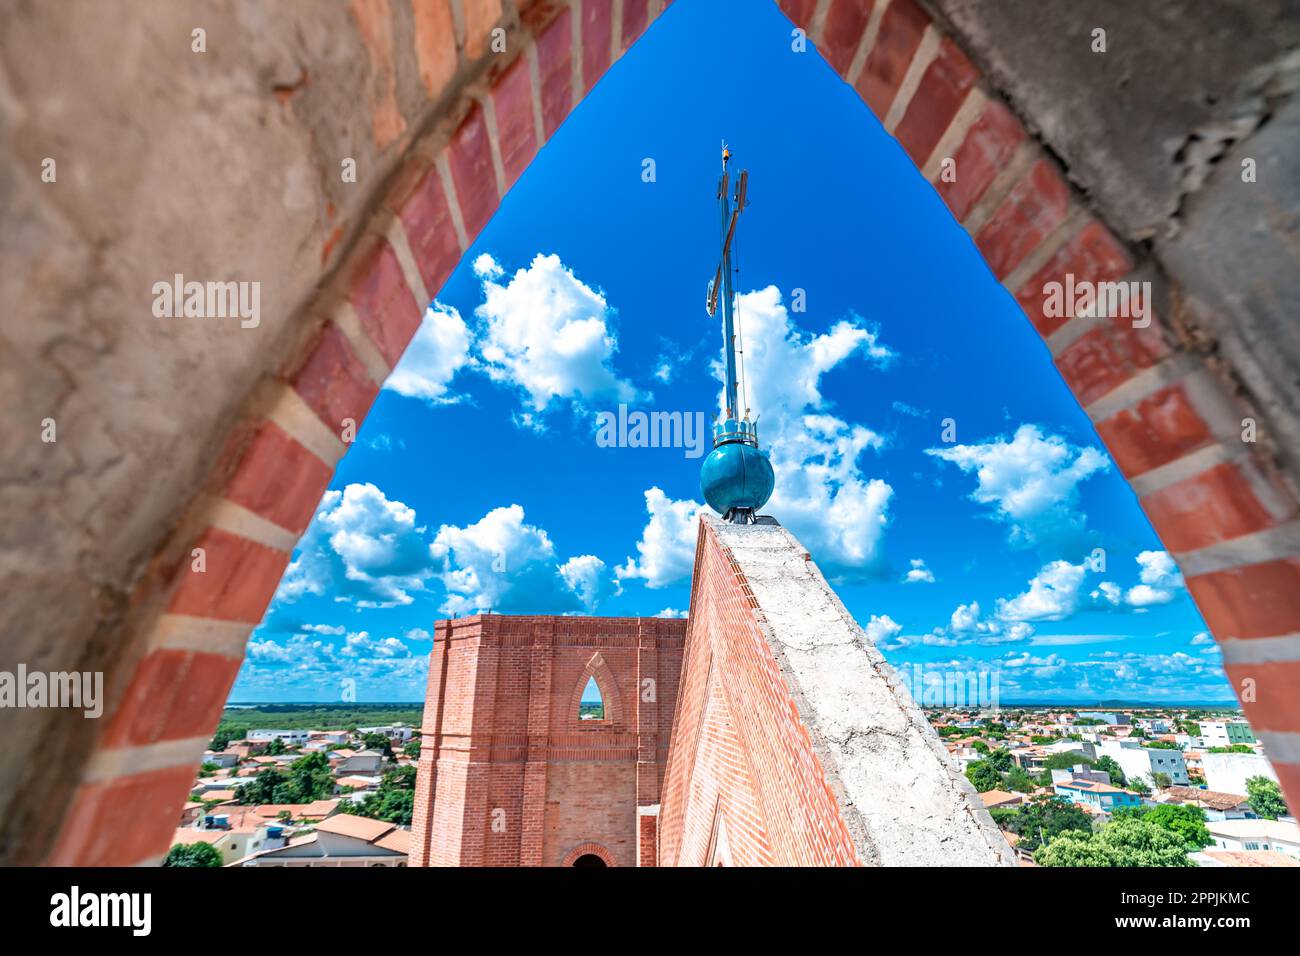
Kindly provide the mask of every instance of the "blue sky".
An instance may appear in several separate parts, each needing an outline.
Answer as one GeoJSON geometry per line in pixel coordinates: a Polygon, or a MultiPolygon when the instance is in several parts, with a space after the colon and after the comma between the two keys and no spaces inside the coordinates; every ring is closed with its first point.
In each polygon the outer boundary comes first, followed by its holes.
{"type": "Polygon", "coordinates": [[[596,442],[596,413],[628,409],[716,414],[722,334],[703,306],[718,244],[714,192],[723,137],[750,176],[749,205],[740,222],[737,283],[751,403],[777,470],[777,489],[767,509],[807,545],[849,608],[894,664],[998,670],[1004,700],[1231,700],[1215,648],[1175,569],[1035,332],[899,146],[817,53],[791,50],[789,22],[766,0],[729,4],[678,0],[606,76],[537,156],[436,298],[417,337],[359,432],[250,647],[231,700],[337,700],[348,686],[360,701],[421,700],[433,620],[486,607],[502,613],[682,614],[688,607],[700,460],[680,448],[604,448],[596,442]]]}

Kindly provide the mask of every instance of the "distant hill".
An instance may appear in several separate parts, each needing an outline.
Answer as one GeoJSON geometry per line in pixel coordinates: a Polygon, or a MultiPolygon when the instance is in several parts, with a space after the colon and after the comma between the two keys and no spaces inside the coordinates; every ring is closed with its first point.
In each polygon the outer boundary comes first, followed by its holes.
{"type": "Polygon", "coordinates": [[[407,702],[381,703],[262,703],[246,704],[230,701],[223,713],[219,727],[241,735],[251,729],[346,729],[363,726],[374,726],[402,723],[418,728],[422,723],[423,704],[407,702]]]}

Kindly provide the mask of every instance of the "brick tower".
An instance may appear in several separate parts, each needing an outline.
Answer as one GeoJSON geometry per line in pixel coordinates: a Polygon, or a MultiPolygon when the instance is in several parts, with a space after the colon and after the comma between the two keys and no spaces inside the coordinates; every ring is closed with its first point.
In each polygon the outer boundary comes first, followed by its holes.
{"type": "Polygon", "coordinates": [[[411,851],[411,865],[569,866],[579,859],[597,865],[635,866],[653,862],[658,809],[681,667],[686,621],[673,619],[484,615],[437,622],[430,662],[411,851]],[[594,677],[606,709],[602,720],[581,720],[578,709],[584,688],[594,677]]]}

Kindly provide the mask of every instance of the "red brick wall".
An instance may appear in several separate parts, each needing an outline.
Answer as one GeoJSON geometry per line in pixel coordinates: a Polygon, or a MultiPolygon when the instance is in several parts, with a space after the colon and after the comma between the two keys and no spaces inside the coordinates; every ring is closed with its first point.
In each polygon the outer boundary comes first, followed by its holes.
{"type": "Polygon", "coordinates": [[[638,866],[638,808],[659,802],[686,625],[684,621],[648,618],[514,617],[487,615],[436,623],[429,676],[412,841],[411,865],[560,865],[577,846],[598,844],[615,865],[638,866]],[[589,678],[595,676],[606,707],[605,721],[578,720],[578,702],[589,678]]]}
{"type": "Polygon", "coordinates": [[[793,699],[756,618],[756,604],[740,569],[704,522],[698,542],[681,689],[663,791],[659,829],[659,864],[665,866],[712,865],[710,850],[723,826],[731,865],[854,865],[858,856],[793,699]]]}

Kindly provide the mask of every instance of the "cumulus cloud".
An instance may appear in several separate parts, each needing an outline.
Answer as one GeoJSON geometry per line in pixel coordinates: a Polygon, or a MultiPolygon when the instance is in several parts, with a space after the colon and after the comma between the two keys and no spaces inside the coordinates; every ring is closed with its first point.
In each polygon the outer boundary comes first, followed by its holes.
{"type": "Polygon", "coordinates": [[[1203,631],[1194,635],[1191,640],[1190,643],[1195,646],[1209,645],[1213,644],[1213,639],[1207,632],[1203,631]]]}
{"type": "Polygon", "coordinates": [[[471,332],[455,308],[436,302],[427,308],[419,328],[385,384],[386,389],[410,398],[420,399],[434,405],[443,404],[457,400],[449,392],[449,385],[456,372],[470,363],[471,332]]]}
{"type": "Polygon", "coordinates": [[[332,632],[328,640],[298,632],[281,641],[254,634],[231,695],[242,699],[283,700],[288,693],[295,699],[325,701],[338,700],[342,691],[354,692],[360,700],[420,699],[423,695],[428,663],[428,654],[416,654],[398,637],[373,638],[367,631],[347,632],[341,643],[332,632]]]}
{"type": "Polygon", "coordinates": [[[440,609],[446,614],[459,615],[488,610],[504,613],[542,612],[561,613],[594,608],[603,594],[604,563],[589,555],[558,564],[554,546],[545,529],[526,523],[524,509],[518,504],[493,509],[477,522],[463,527],[444,525],[439,528],[428,551],[441,566],[440,577],[447,595],[440,609]]]}
{"type": "Polygon", "coordinates": [[[868,640],[873,644],[883,646],[887,649],[889,644],[902,630],[902,626],[887,615],[872,615],[864,628],[868,640]]]}
{"type": "Polygon", "coordinates": [[[977,486],[971,500],[992,507],[994,517],[1010,526],[1010,540],[1017,545],[1039,544],[1049,540],[1064,539],[1083,530],[1087,518],[1077,512],[1079,484],[1089,477],[1110,467],[1106,456],[1095,448],[1073,446],[1060,436],[1046,435],[1034,424],[1022,424],[1009,441],[1000,436],[977,444],[927,449],[927,454],[956,465],[963,473],[975,475],[977,486]]]}
{"type": "Polygon", "coordinates": [[[1168,603],[1174,599],[1177,589],[1183,587],[1183,578],[1172,558],[1167,551],[1142,551],[1135,559],[1140,568],[1139,577],[1140,583],[1129,589],[1125,596],[1126,602],[1135,607],[1143,607],[1168,603]]]}
{"type": "Polygon", "coordinates": [[[558,567],[559,573],[569,590],[573,592],[588,611],[594,610],[606,599],[619,591],[617,581],[608,572],[605,562],[594,555],[582,555],[570,559],[558,567]]]}
{"type": "Polygon", "coordinates": [[[667,606],[654,616],[662,618],[686,618],[688,615],[688,611],[683,609],[675,609],[667,606]]]}
{"type": "Polygon", "coordinates": [[[327,491],[276,594],[276,602],[292,602],[307,594],[332,597],[336,601],[364,607],[388,607],[411,604],[414,594],[423,590],[433,570],[424,540],[424,528],[416,523],[416,512],[401,502],[391,500],[372,483],[353,483],[341,491],[327,491]]]}
{"type": "MultiPolygon", "coordinates": [[[[866,426],[845,421],[832,412],[822,392],[822,376],[854,359],[882,369],[897,357],[857,315],[838,322],[825,334],[811,335],[797,327],[774,286],[736,296],[736,306],[743,328],[749,407],[759,421],[759,436],[770,452],[777,479],[775,491],[765,510],[779,518],[833,575],[842,577],[849,570],[866,568],[878,559],[893,489],[886,481],[863,474],[861,456],[884,447],[884,438],[866,426]]],[[[721,362],[714,362],[715,373],[722,378],[721,362]]]]}
{"type": "Polygon", "coordinates": [[[628,402],[639,397],[636,389],[612,370],[612,361],[618,346],[613,326],[614,311],[603,294],[579,280],[557,255],[537,255],[527,268],[520,268],[504,282],[505,270],[486,253],[474,262],[474,271],[482,281],[484,302],[474,311],[482,326],[477,348],[485,369],[493,379],[520,388],[532,413],[526,424],[536,427],[537,416],[555,400],[628,402]]]}
{"type": "Polygon", "coordinates": [[[906,573],[903,579],[903,583],[935,583],[935,578],[933,573],[926,565],[924,559],[912,559],[910,563],[911,567],[906,573]]]}
{"type": "Polygon", "coordinates": [[[1078,606],[1080,587],[1087,571],[1083,564],[1075,565],[1059,559],[1046,565],[1030,581],[1026,591],[1013,598],[999,600],[997,608],[998,617],[1008,621],[1058,621],[1072,615],[1078,606]]]}
{"type": "Polygon", "coordinates": [[[649,588],[662,588],[690,577],[693,567],[699,515],[706,507],[694,501],[670,499],[659,487],[652,487],[644,493],[649,519],[636,546],[638,554],[636,558],[629,557],[616,571],[618,580],[642,579],[649,588]]]}

